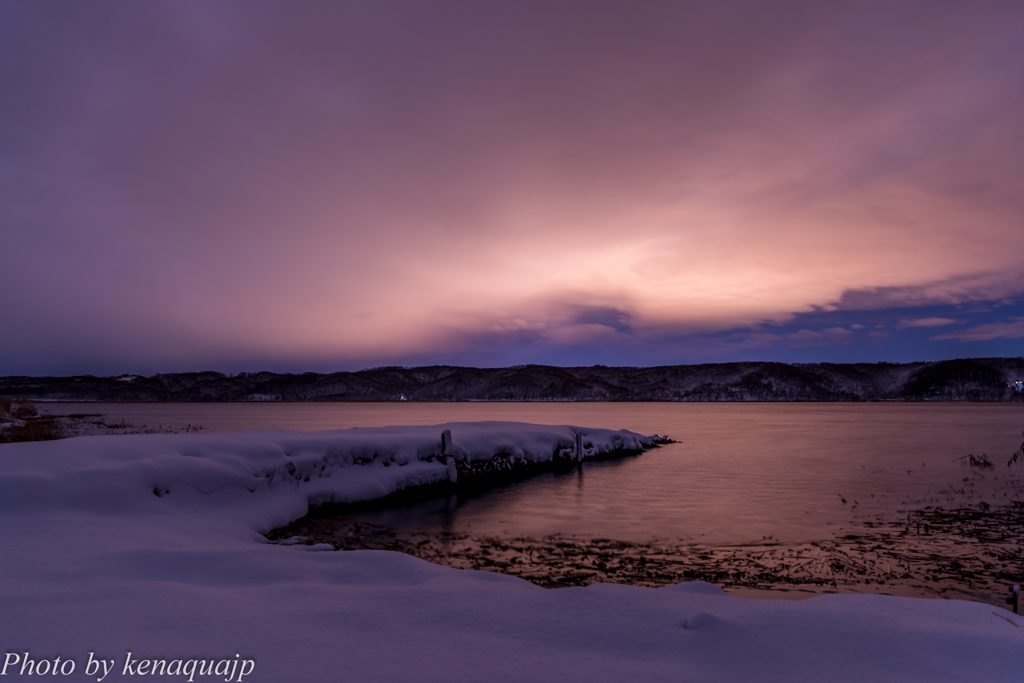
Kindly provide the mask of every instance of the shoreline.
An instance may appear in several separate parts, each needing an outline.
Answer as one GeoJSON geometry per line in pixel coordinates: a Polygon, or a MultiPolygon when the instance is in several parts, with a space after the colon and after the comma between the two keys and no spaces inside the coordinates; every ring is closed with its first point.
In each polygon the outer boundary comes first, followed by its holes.
{"type": "MultiPolygon", "coordinates": [[[[402,531],[365,523],[347,524],[344,519],[363,510],[378,510],[457,493],[475,495],[543,473],[571,471],[580,461],[571,455],[542,462],[519,461],[499,456],[488,461],[455,463],[457,477],[400,490],[384,497],[355,504],[321,504],[302,518],[265,534],[273,543],[301,537],[303,544],[329,544],[338,549],[383,549],[401,552],[444,566],[492,571],[520,577],[544,587],[582,586],[601,582],[643,586],[663,586],[696,579],[713,583],[733,595],[762,598],[802,599],[825,594],[877,594],[927,598],[960,598],[1000,605],[1009,587],[1024,580],[1024,502],[995,507],[926,508],[908,512],[906,520],[862,521],[860,533],[796,543],[705,544],[689,542],[639,542],[566,536],[536,538],[402,531]]],[[[165,434],[200,431],[201,425],[177,429],[108,421],[98,414],[43,415],[29,419],[53,425],[59,439],[88,435],[165,434]]],[[[644,449],[593,454],[585,460],[637,457],[644,449]]]]}
{"type": "Polygon", "coordinates": [[[1024,542],[1024,502],[984,510],[969,508],[931,509],[932,530],[914,533],[918,518],[910,514],[905,522],[866,523],[861,534],[797,543],[702,544],[696,543],[637,543],[607,539],[552,536],[546,538],[474,536],[468,534],[399,531],[378,525],[310,515],[266,534],[270,542],[307,545],[328,544],[339,550],[388,550],[402,552],[443,566],[489,571],[520,577],[548,589],[604,583],[656,587],[696,580],[710,582],[735,595],[756,591],[758,597],[811,597],[824,594],[880,594],[922,598],[969,599],[1001,607],[1010,587],[1024,581],[1021,547],[1024,542]],[[986,538],[994,530],[1002,531],[1001,538],[986,538]]]}
{"type": "MultiPolygon", "coordinates": [[[[401,553],[364,550],[336,553],[334,544],[270,543],[262,534],[308,512],[310,503],[365,501],[410,486],[448,478],[443,432],[451,430],[457,455],[474,461],[521,449],[527,459],[542,460],[571,449],[581,427],[483,422],[318,432],[270,431],[235,434],[105,436],[0,446],[0,514],[6,553],[0,567],[0,597],[6,607],[0,637],[9,651],[40,658],[133,657],[219,660],[236,654],[256,663],[252,680],[320,680],[403,681],[412,670],[423,681],[622,680],[677,680],[680,672],[699,672],[701,680],[908,680],[1016,680],[1024,621],[1006,610],[966,600],[920,600],[872,595],[826,595],[803,601],[739,599],[697,579],[655,589],[604,583],[553,591],[495,572],[460,571],[401,553]]],[[[586,428],[599,452],[650,441],[638,433],[586,428]]]]}

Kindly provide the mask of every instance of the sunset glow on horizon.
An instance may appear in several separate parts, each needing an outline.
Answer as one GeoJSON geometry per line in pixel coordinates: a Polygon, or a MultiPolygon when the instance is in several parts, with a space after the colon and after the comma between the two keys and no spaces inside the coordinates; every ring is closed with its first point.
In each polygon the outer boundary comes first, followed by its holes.
{"type": "Polygon", "coordinates": [[[437,363],[496,366],[520,363],[646,365],[741,360],[866,362],[1023,355],[1024,323],[1024,6],[1014,2],[780,3],[433,3],[107,2],[76,4],[42,1],[0,7],[0,375],[245,370],[320,371],[437,363]]]}

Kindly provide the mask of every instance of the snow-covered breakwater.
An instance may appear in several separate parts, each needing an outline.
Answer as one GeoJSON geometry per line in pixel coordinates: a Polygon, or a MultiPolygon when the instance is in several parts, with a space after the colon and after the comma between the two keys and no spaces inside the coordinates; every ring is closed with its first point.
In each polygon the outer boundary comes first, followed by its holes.
{"type": "Polygon", "coordinates": [[[32,509],[60,500],[63,506],[73,499],[84,507],[133,507],[156,499],[172,500],[176,493],[263,492],[296,504],[357,503],[380,498],[404,489],[443,482],[476,482],[502,475],[535,471],[581,461],[638,453],[665,440],[632,432],[503,422],[478,422],[431,426],[370,428],[311,432],[264,431],[213,435],[143,435],[80,438],[55,442],[6,445],[0,469],[0,510],[32,509]]]}
{"type": "MultiPolygon", "coordinates": [[[[0,646],[12,680],[34,680],[21,670],[25,662],[60,662],[62,680],[99,680],[96,662],[103,660],[103,680],[240,680],[242,666],[225,671],[236,662],[249,662],[244,681],[669,681],[800,680],[1019,681],[1024,625],[1014,614],[978,603],[867,596],[825,596],[800,602],[742,600],[698,581],[656,589],[606,584],[550,591],[513,577],[441,567],[400,553],[373,551],[325,552],[333,547],[269,544],[261,534],[306,514],[311,502],[358,502],[460,474],[458,464],[490,460],[500,453],[516,462],[543,462],[577,453],[574,428],[502,423],[481,423],[306,433],[260,432],[223,435],[151,435],[96,437],[0,446],[0,646]],[[214,674],[186,676],[187,662],[209,662],[214,674]],[[450,449],[439,442],[446,428],[453,434],[450,449]]],[[[647,445],[639,434],[588,429],[580,453],[591,456],[647,445]]]]}

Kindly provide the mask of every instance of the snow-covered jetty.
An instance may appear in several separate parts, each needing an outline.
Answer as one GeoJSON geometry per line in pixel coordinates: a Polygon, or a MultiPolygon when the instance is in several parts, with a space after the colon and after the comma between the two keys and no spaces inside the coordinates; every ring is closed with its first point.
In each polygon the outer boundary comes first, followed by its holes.
{"type": "Polygon", "coordinates": [[[824,596],[800,602],[734,599],[711,585],[694,582],[656,589],[603,584],[550,591],[513,577],[441,567],[402,554],[379,551],[333,551],[333,546],[273,545],[261,534],[305,515],[311,504],[360,502],[389,495],[401,489],[519,467],[532,467],[641,450],[657,439],[623,431],[505,423],[475,423],[319,432],[256,432],[222,435],[149,435],[75,438],[62,441],[0,445],[0,674],[29,682],[40,674],[65,680],[274,681],[708,681],[1019,680],[1024,621],[1005,610],[977,603],[855,595],[824,596]]]}
{"type": "Polygon", "coordinates": [[[38,506],[72,494],[75,500],[128,508],[150,502],[149,497],[173,499],[175,493],[243,491],[270,495],[274,501],[291,501],[295,510],[306,504],[367,502],[406,489],[440,482],[477,481],[505,473],[523,473],[590,460],[638,453],[665,440],[659,436],[646,436],[629,431],[502,422],[478,422],[430,426],[369,428],[313,432],[267,431],[212,435],[142,435],[80,438],[54,442],[6,446],[0,466],[0,507],[38,506]]]}

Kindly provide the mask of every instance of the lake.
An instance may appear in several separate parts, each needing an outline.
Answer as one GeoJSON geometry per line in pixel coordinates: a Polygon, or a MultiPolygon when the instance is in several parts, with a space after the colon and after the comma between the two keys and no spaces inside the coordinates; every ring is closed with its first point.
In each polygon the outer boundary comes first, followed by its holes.
{"type": "Polygon", "coordinates": [[[916,403],[317,403],[45,403],[40,407],[54,414],[97,413],[133,424],[177,428],[201,424],[203,433],[267,429],[313,430],[489,420],[500,420],[633,430],[642,433],[667,435],[678,441],[633,458],[586,464],[572,472],[542,475],[471,497],[439,499],[360,513],[356,519],[397,529],[429,533],[439,531],[477,536],[536,537],[555,535],[640,542],[668,540],[718,544],[755,542],[767,538],[784,543],[800,543],[839,536],[871,519],[895,519],[924,506],[998,505],[1022,498],[1021,465],[1008,468],[1005,463],[1022,442],[1024,404],[916,403]],[[987,454],[997,466],[984,470],[963,465],[960,457],[987,454]]]}

